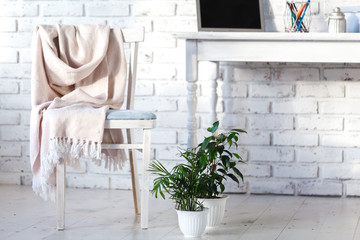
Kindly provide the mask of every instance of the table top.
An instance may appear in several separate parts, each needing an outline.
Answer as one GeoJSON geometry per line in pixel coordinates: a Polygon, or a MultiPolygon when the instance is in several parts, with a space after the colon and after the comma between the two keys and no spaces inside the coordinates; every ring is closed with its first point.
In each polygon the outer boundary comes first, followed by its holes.
{"type": "Polygon", "coordinates": [[[181,39],[204,40],[217,40],[221,41],[234,40],[234,41],[238,40],[243,41],[251,40],[258,41],[337,41],[341,42],[343,41],[347,42],[356,41],[360,41],[360,33],[330,33],[324,32],[302,33],[296,33],[274,32],[174,32],[173,34],[174,38],[181,39]]]}

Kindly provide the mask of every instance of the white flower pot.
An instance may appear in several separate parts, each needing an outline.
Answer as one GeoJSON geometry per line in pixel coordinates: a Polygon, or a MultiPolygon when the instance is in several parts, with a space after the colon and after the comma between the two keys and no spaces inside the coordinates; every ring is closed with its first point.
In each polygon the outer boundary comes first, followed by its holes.
{"type": "Polygon", "coordinates": [[[204,232],[206,228],[207,222],[207,216],[209,211],[207,208],[203,208],[205,209],[201,211],[184,211],[176,210],[178,215],[178,221],[181,232],[183,233],[185,237],[200,237],[204,232]]]}
{"type": "Polygon", "coordinates": [[[228,200],[228,195],[222,195],[222,197],[213,199],[197,199],[201,202],[203,202],[204,207],[209,208],[209,211],[207,223],[207,227],[211,228],[220,225],[220,224],[223,219],[225,211],[226,204],[227,198],[228,200]]]}

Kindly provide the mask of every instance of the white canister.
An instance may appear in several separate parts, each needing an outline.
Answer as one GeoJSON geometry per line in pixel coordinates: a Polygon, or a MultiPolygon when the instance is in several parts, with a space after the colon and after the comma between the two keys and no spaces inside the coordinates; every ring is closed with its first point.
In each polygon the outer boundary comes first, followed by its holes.
{"type": "Polygon", "coordinates": [[[329,14],[328,26],[329,28],[329,33],[342,33],[346,32],[346,22],[344,13],[342,12],[341,11],[339,7],[335,7],[337,8],[334,8],[333,12],[329,14]]]}

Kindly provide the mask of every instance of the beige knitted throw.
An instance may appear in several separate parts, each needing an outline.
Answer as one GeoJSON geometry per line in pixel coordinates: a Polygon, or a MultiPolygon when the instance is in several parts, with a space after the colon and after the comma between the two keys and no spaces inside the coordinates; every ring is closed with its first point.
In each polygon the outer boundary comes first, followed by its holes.
{"type": "MultiPolygon", "coordinates": [[[[55,200],[55,174],[56,164],[60,161],[76,162],[81,156],[108,162],[109,158],[101,152],[101,144],[104,136],[111,141],[115,139],[110,135],[104,134],[104,127],[106,112],[109,108],[119,109],[123,102],[126,77],[126,66],[122,33],[120,29],[111,29],[107,26],[92,25],[67,26],[63,25],[40,25],[35,28],[32,46],[32,74],[31,83],[32,107],[30,129],[30,158],[33,175],[33,188],[35,192],[45,199],[55,200]]],[[[121,139],[123,135],[114,135],[121,139]]]]}

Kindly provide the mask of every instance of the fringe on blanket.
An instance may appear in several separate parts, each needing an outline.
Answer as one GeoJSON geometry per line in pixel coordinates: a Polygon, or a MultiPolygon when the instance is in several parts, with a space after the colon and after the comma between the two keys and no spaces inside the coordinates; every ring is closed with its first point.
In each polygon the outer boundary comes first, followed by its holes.
{"type": "Polygon", "coordinates": [[[33,179],[33,191],[45,200],[50,200],[55,203],[55,196],[56,186],[48,183],[48,179],[54,174],[57,164],[61,161],[65,161],[67,165],[74,167],[76,169],[80,169],[80,158],[89,158],[100,167],[103,161],[106,169],[113,170],[121,169],[124,164],[120,156],[114,158],[102,152],[101,143],[81,139],[61,138],[50,139],[49,152],[45,159],[41,159],[41,178],[34,176],[33,179]]]}

